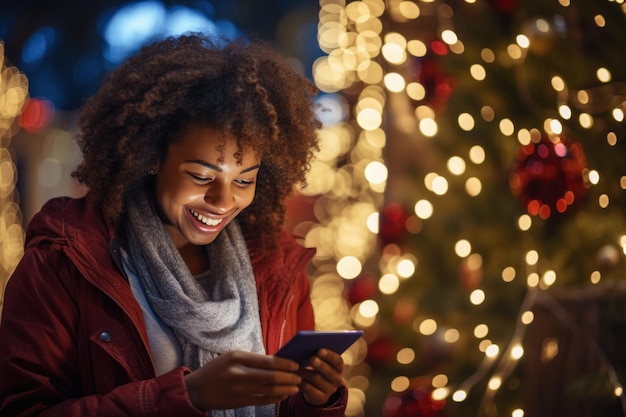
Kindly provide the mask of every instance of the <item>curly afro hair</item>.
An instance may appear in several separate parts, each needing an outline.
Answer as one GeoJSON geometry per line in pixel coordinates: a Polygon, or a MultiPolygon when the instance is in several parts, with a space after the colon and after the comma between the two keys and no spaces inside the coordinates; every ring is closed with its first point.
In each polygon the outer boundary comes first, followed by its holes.
{"type": "Polygon", "coordinates": [[[304,184],[311,160],[318,148],[317,130],[321,125],[315,114],[313,100],[318,91],[312,83],[294,68],[267,42],[224,41],[216,42],[200,33],[165,39],[146,46],[105,78],[98,92],[86,101],[80,112],[78,142],[83,154],[83,161],[71,175],[89,188],[87,198],[91,206],[101,208],[106,219],[114,226],[119,225],[126,197],[139,187],[146,187],[150,182],[149,170],[165,157],[169,144],[177,140],[185,126],[192,123],[214,128],[237,138],[239,150],[250,149],[261,155],[262,165],[258,174],[256,194],[253,202],[238,218],[244,232],[260,237],[262,247],[275,246],[277,233],[283,225],[286,213],[285,200],[297,184],[304,184]]]}

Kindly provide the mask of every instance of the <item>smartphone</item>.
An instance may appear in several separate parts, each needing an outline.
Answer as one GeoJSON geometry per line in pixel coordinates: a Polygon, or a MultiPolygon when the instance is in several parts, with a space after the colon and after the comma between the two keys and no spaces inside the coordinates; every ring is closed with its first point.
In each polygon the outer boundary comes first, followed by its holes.
{"type": "Polygon", "coordinates": [[[305,331],[300,331],[274,355],[294,360],[301,366],[308,365],[310,358],[316,354],[322,348],[326,348],[340,354],[342,353],[363,335],[363,331],[359,330],[327,331],[318,331],[309,330],[305,331]]]}

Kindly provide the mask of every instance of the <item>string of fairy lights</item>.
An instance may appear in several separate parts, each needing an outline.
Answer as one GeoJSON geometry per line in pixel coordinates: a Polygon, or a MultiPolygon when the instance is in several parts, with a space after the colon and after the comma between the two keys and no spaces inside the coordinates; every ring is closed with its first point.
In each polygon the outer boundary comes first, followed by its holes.
{"type": "Polygon", "coordinates": [[[17,172],[13,155],[9,148],[10,142],[19,127],[15,119],[20,115],[28,94],[28,84],[25,75],[19,72],[17,68],[4,61],[4,44],[0,41],[0,307],[2,306],[4,289],[9,278],[23,254],[24,234],[22,223],[22,217],[16,194],[17,172]]]}
{"type": "MultiPolygon", "coordinates": [[[[385,31],[384,19],[399,22],[419,22],[420,15],[436,15],[439,39],[452,54],[465,54],[465,45],[455,32],[452,7],[436,0],[407,1],[401,0],[321,0],[318,30],[319,45],[326,54],[315,62],[313,70],[316,84],[333,104],[329,108],[347,115],[344,121],[327,125],[321,130],[322,150],[312,169],[309,186],[303,193],[319,196],[315,205],[316,223],[308,226],[307,243],[320,248],[316,257],[312,296],[318,318],[318,326],[324,328],[346,328],[351,325],[367,329],[378,320],[379,306],[372,298],[350,306],[342,296],[347,282],[368,271],[376,271],[380,294],[393,294],[400,290],[402,281],[411,278],[417,269],[418,254],[402,253],[392,245],[376,251],[378,222],[388,181],[388,167],[382,155],[388,139],[385,124],[387,114],[393,112],[393,122],[403,131],[417,131],[422,137],[436,140],[439,128],[435,109],[424,103],[410,108],[396,96],[403,94],[415,101],[423,100],[427,88],[415,80],[406,80],[399,68],[410,57],[424,57],[433,45],[416,33],[412,39],[399,32],[385,31]]],[[[521,305],[513,334],[507,346],[500,346],[488,339],[489,324],[480,323],[472,330],[485,359],[472,375],[464,381],[450,381],[447,375],[439,374],[432,378],[433,400],[449,399],[462,403],[478,382],[489,379],[480,408],[486,416],[496,394],[524,354],[523,341],[526,327],[534,320],[532,308],[539,300],[556,311],[559,305],[545,292],[557,281],[557,272],[548,268],[540,272],[538,265],[545,261],[537,250],[531,248],[525,254],[526,272],[507,265],[501,269],[504,283],[526,278],[527,293],[521,305]]],[[[554,117],[549,118],[538,128],[517,127],[509,117],[496,118],[497,110],[485,105],[476,116],[470,110],[457,115],[458,128],[469,133],[474,130],[478,118],[497,123],[501,134],[523,146],[538,143],[545,133],[558,153],[564,124],[576,123],[586,130],[607,110],[615,122],[623,122],[626,106],[626,89],[622,83],[613,82],[610,70],[601,66],[596,73],[601,86],[573,91],[559,74],[549,79],[556,96],[554,117]]],[[[539,18],[531,22],[532,30],[517,35],[501,50],[485,48],[480,53],[481,60],[467,68],[471,80],[478,83],[489,76],[489,66],[498,64],[521,69],[529,49],[542,39],[536,35],[552,30],[549,21],[539,18]]],[[[348,351],[346,381],[350,391],[349,416],[363,415],[370,370],[363,361],[368,347],[362,342],[348,351]]],[[[470,148],[467,158],[454,155],[446,163],[450,176],[464,176],[468,164],[480,165],[490,156],[479,143],[470,148]]],[[[419,334],[430,335],[443,327],[445,342],[454,343],[460,339],[459,330],[446,327],[430,317],[412,326],[419,334]]],[[[473,252],[470,240],[461,239],[454,243],[454,251],[469,270],[481,269],[482,255],[473,252]]],[[[450,189],[446,175],[428,172],[423,179],[426,188],[435,195],[445,195],[450,189]]],[[[533,214],[544,219],[551,213],[540,204],[532,214],[524,214],[514,220],[520,232],[529,232],[535,224],[533,214]]],[[[413,218],[426,223],[437,209],[436,204],[425,197],[415,202],[413,218]]],[[[616,395],[626,412],[626,398],[612,366],[595,346],[609,375],[616,395]]],[[[483,183],[479,177],[471,176],[465,180],[465,192],[472,198],[481,194],[483,183]]],[[[586,186],[593,187],[602,182],[599,171],[587,168],[583,173],[586,186]]],[[[399,350],[396,358],[399,363],[409,363],[417,357],[414,347],[406,347],[399,350]]],[[[391,382],[390,391],[401,392],[409,388],[411,378],[400,375],[391,382]]],[[[484,289],[476,288],[467,295],[473,305],[480,306],[487,296],[484,289]]],[[[572,196],[565,195],[556,203],[556,210],[564,212],[572,203],[572,196]]],[[[606,131],[606,144],[613,148],[619,139],[615,131],[606,131]]],[[[608,195],[601,192],[596,204],[605,208],[611,203],[608,195]]],[[[606,25],[605,15],[597,14],[589,18],[599,27],[606,25]]],[[[593,271],[588,279],[592,285],[601,281],[601,271],[593,271]]],[[[616,243],[626,254],[626,234],[616,243]]],[[[512,410],[511,417],[523,417],[522,407],[512,410]]],[[[529,90],[522,77],[518,77],[520,91],[529,90]]],[[[570,7],[570,0],[557,0],[562,8],[570,7]]],[[[623,0],[607,0],[616,3],[626,13],[623,0]]],[[[626,189],[626,178],[620,180],[621,190],[626,189]]],[[[576,332],[576,323],[567,322],[567,326],[576,332]]],[[[478,0],[465,0],[470,5],[478,0]]]]}

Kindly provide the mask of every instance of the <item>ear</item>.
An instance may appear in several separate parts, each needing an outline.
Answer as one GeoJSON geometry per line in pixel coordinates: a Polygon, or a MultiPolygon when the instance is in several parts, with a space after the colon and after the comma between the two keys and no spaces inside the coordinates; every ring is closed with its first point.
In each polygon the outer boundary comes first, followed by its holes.
{"type": "Polygon", "coordinates": [[[149,175],[156,175],[159,171],[159,164],[156,164],[147,171],[149,175]]]}

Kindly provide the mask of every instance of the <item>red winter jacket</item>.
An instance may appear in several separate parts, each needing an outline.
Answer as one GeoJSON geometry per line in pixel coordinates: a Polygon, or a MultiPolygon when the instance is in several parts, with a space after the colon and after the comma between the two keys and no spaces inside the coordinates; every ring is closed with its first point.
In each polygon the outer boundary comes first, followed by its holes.
{"type": "MultiPolygon", "coordinates": [[[[88,209],[84,199],[57,198],[48,202],[29,224],[24,256],[7,285],[0,329],[0,417],[143,416],[147,417],[168,416],[186,417],[207,416],[190,404],[183,377],[190,369],[181,367],[156,377],[141,309],[116,263],[120,253],[114,244],[113,233],[100,215],[88,209]]],[[[313,255],[314,250],[303,248],[286,232],[281,238],[281,248],[271,253],[256,254],[252,239],[248,240],[258,291],[263,337],[267,353],[272,354],[298,330],[314,328],[314,321],[305,266],[313,255]]],[[[310,408],[299,394],[283,401],[277,409],[277,415],[296,417],[340,417],[344,415],[347,397],[346,387],[341,387],[331,408],[310,408]]]]}

